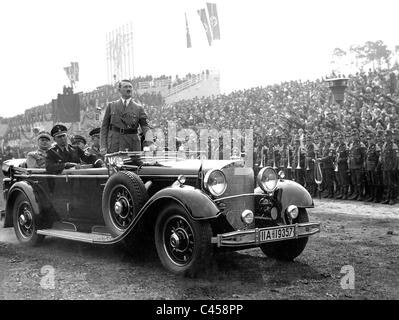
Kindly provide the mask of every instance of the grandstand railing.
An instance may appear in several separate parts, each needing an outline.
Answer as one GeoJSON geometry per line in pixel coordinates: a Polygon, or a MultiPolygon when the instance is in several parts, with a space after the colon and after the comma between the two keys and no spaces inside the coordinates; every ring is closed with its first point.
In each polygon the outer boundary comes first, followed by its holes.
{"type": "Polygon", "coordinates": [[[200,82],[204,79],[204,76],[202,75],[198,75],[200,76],[193,77],[190,79],[170,89],[166,95],[166,97],[168,97],[180,92],[200,82]]]}

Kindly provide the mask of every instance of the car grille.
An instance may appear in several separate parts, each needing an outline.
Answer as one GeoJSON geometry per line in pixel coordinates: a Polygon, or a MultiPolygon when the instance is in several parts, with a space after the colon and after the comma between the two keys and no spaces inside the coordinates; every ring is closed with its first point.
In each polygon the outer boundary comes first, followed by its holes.
{"type": "MultiPolygon", "coordinates": [[[[228,186],[222,197],[225,197],[243,194],[254,193],[254,176],[252,168],[242,168],[230,167],[222,169],[226,177],[228,186]]],[[[226,206],[225,213],[228,221],[234,229],[245,229],[253,227],[253,225],[244,224],[241,219],[241,213],[247,209],[254,212],[254,196],[244,196],[236,198],[224,200],[226,206]]]]}

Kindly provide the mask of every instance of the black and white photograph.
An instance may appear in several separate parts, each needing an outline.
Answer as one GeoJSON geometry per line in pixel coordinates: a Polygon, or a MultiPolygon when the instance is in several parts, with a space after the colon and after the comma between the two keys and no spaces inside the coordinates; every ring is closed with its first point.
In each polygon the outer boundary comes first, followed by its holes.
{"type": "Polygon", "coordinates": [[[0,301],[61,300],[153,301],[144,307],[150,318],[240,317],[250,312],[253,301],[310,300],[399,300],[399,68],[398,1],[389,0],[276,0],[167,0],[32,0],[0,2],[0,81],[1,95],[0,118],[0,301]]]}

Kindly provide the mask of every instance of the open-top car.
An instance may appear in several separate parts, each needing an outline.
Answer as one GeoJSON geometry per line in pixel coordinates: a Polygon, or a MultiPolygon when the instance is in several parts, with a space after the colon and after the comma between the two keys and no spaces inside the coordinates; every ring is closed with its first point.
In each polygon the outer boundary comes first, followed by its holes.
{"type": "Polygon", "coordinates": [[[4,227],[13,227],[20,242],[30,245],[36,245],[48,236],[98,244],[115,244],[123,241],[132,250],[143,250],[154,242],[157,253],[164,267],[175,274],[193,275],[207,267],[215,250],[229,248],[234,250],[258,247],[268,256],[289,261],[301,254],[307,243],[308,237],[320,231],[320,223],[309,221],[307,209],[314,206],[312,198],[305,188],[295,182],[283,179],[270,167],[262,168],[255,179],[253,169],[245,167],[243,160],[215,160],[181,159],[177,153],[164,152],[155,156],[142,152],[118,152],[106,156],[107,167],[97,168],[86,167],[64,170],[60,175],[48,174],[45,169],[26,169],[22,160],[10,160],[3,163],[2,170],[4,175],[3,190],[6,202],[4,227]]]}

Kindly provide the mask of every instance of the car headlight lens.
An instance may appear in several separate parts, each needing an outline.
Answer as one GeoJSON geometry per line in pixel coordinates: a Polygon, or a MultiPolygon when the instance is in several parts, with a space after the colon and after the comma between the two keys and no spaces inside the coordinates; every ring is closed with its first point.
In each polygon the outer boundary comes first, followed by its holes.
{"type": "Polygon", "coordinates": [[[227,182],[225,176],[223,172],[219,170],[209,170],[205,176],[204,181],[204,185],[205,187],[212,195],[217,196],[221,196],[226,190],[227,186],[227,182]]]}
{"type": "Polygon", "coordinates": [[[257,177],[257,181],[259,186],[261,187],[263,191],[269,193],[269,192],[273,192],[277,186],[278,178],[276,171],[272,168],[270,167],[266,167],[261,170],[260,171],[257,177]]]}
{"type": "Polygon", "coordinates": [[[294,205],[289,205],[291,206],[288,206],[287,210],[288,214],[292,219],[296,219],[298,215],[299,211],[298,207],[294,205]]]}

